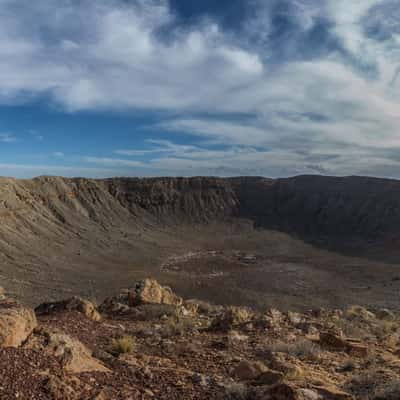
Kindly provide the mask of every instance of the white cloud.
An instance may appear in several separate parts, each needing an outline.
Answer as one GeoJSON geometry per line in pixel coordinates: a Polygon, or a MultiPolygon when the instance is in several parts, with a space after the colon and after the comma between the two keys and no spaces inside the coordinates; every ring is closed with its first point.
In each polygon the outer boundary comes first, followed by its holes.
{"type": "MultiPolygon", "coordinates": [[[[116,149],[114,154],[124,157],[85,157],[84,162],[116,168],[143,168],[176,171],[188,169],[199,171],[253,171],[269,175],[294,173],[312,170],[325,170],[331,173],[371,173],[374,167],[389,174],[399,165],[393,150],[400,151],[400,82],[398,75],[400,60],[400,35],[393,18],[384,27],[395,31],[390,41],[378,41],[366,34],[364,23],[377,6],[383,21],[388,12],[385,7],[393,0],[292,0],[293,17],[301,33],[311,31],[319,17],[332,22],[331,33],[343,48],[306,59],[292,49],[292,43],[279,43],[286,52],[284,61],[273,58],[275,44],[270,41],[273,19],[271,15],[273,2],[254,1],[260,8],[243,33],[247,38],[238,38],[210,20],[188,27],[177,27],[171,35],[165,35],[161,31],[177,22],[166,1],[156,0],[78,2],[68,0],[36,2],[1,0],[0,8],[0,103],[12,103],[25,101],[37,96],[47,95],[67,110],[132,110],[145,109],[173,113],[147,130],[153,135],[155,127],[165,133],[176,132],[187,134],[199,143],[182,146],[166,141],[148,143],[146,149],[116,149]],[[251,38],[256,32],[263,46],[252,45],[251,38]],[[353,157],[356,152],[362,152],[362,157],[353,157]],[[143,157],[141,161],[128,158],[143,157]]],[[[9,142],[15,140],[14,135],[2,134],[0,141],[9,142]]]]}
{"type": "Polygon", "coordinates": [[[139,167],[143,165],[142,162],[123,159],[108,158],[102,157],[88,157],[83,157],[83,161],[87,163],[91,163],[110,167],[139,167]]]}

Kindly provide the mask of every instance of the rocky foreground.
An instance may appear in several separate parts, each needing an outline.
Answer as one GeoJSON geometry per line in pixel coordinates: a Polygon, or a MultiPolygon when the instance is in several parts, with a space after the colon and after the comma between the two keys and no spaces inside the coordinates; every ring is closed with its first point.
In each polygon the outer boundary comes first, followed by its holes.
{"type": "Polygon", "coordinates": [[[355,306],[345,310],[312,310],[304,314],[279,312],[273,309],[260,313],[245,308],[216,306],[201,301],[181,299],[168,288],[160,286],[156,281],[149,279],[135,283],[131,288],[121,291],[117,296],[107,299],[98,307],[88,300],[73,298],[55,303],[42,304],[35,310],[25,307],[2,293],[0,303],[0,399],[51,399],[58,400],[155,399],[348,400],[353,399],[394,400],[400,398],[400,320],[397,314],[385,309],[371,311],[355,306]]]}

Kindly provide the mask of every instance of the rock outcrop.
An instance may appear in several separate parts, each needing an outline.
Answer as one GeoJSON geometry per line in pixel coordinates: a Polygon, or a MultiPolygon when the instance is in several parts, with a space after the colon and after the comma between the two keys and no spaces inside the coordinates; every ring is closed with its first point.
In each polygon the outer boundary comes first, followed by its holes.
{"type": "Polygon", "coordinates": [[[35,314],[33,310],[27,307],[25,307],[12,300],[4,300],[0,302],[0,347],[19,347],[28,337],[33,331],[37,325],[37,322],[35,314]]]}
{"type": "Polygon", "coordinates": [[[38,315],[48,315],[54,313],[65,311],[77,311],[83,314],[88,318],[94,321],[101,321],[101,316],[96,307],[93,303],[87,300],[75,296],[69,299],[57,302],[44,303],[35,308],[35,313],[38,315]]]}
{"type": "MultiPolygon", "coordinates": [[[[377,400],[400,398],[400,391],[396,385],[400,377],[399,351],[400,313],[390,309],[390,316],[353,306],[353,312],[335,310],[311,310],[305,313],[283,312],[273,309],[263,313],[240,307],[215,306],[193,301],[181,303],[181,299],[168,289],[166,298],[163,293],[164,288],[155,280],[146,280],[134,290],[139,299],[129,305],[129,290],[123,291],[113,299],[127,308],[122,312],[119,308],[106,307],[101,319],[87,317],[85,312],[76,312],[87,303],[83,299],[58,302],[39,308],[37,329],[33,312],[10,300],[0,303],[0,335],[3,334],[4,343],[18,348],[0,347],[0,398],[36,398],[46,400],[95,400],[146,399],[175,400],[181,398],[199,400],[356,400],[366,398],[377,400]],[[342,333],[342,327],[360,333],[358,339],[348,337],[342,333]]],[[[115,304],[106,300],[105,305],[115,304]]]]}
{"type": "Polygon", "coordinates": [[[182,305],[183,300],[179,297],[175,295],[169,287],[164,287],[160,285],[157,281],[150,279],[145,279],[134,284],[132,288],[128,292],[128,304],[132,307],[145,304],[158,304],[175,305],[177,306],[182,305]]]}

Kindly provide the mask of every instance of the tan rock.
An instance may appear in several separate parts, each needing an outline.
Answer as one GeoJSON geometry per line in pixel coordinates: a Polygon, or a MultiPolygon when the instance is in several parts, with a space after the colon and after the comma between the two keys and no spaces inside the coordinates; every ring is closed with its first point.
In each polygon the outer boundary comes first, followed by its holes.
{"type": "Polygon", "coordinates": [[[323,332],[320,332],[320,336],[319,341],[322,347],[323,346],[330,347],[330,348],[341,351],[346,351],[347,347],[347,342],[344,337],[341,336],[333,332],[327,331],[323,332]]]}
{"type": "Polygon", "coordinates": [[[268,395],[271,397],[267,397],[267,398],[275,400],[306,400],[301,398],[297,388],[287,383],[279,383],[279,384],[272,386],[268,391],[268,395]]]}
{"type": "Polygon", "coordinates": [[[249,338],[248,336],[240,334],[239,332],[233,330],[229,332],[228,335],[227,340],[228,338],[228,344],[231,346],[239,345],[244,342],[246,342],[249,338]]]}
{"type": "Polygon", "coordinates": [[[0,305],[0,347],[19,347],[28,337],[37,325],[36,315],[32,309],[22,306],[13,301],[3,301],[0,305]]]}
{"type": "Polygon", "coordinates": [[[284,378],[284,374],[281,372],[272,370],[268,370],[262,373],[257,377],[257,381],[259,384],[266,385],[272,385],[282,381],[284,378]]]}
{"type": "Polygon", "coordinates": [[[314,388],[320,395],[320,397],[324,400],[353,400],[353,396],[346,392],[341,391],[340,389],[335,386],[331,386],[327,385],[325,386],[315,386],[314,388]]]}
{"type": "Polygon", "coordinates": [[[353,340],[347,339],[344,337],[336,334],[332,332],[321,332],[319,341],[320,341],[321,346],[325,346],[337,351],[343,351],[348,353],[356,357],[366,357],[369,353],[368,347],[360,343],[353,340]]]}
{"type": "Polygon", "coordinates": [[[369,351],[368,347],[362,344],[358,343],[348,342],[346,352],[355,357],[364,358],[368,356],[369,352],[369,351]]]}
{"type": "Polygon", "coordinates": [[[244,307],[240,307],[230,306],[232,307],[227,307],[224,311],[213,320],[211,326],[212,329],[218,329],[224,331],[229,331],[233,328],[246,323],[250,322],[254,316],[252,311],[244,307]]]}
{"type": "Polygon", "coordinates": [[[87,317],[92,320],[97,322],[101,320],[101,316],[99,312],[97,310],[95,305],[91,302],[87,300],[79,298],[80,297],[73,297],[67,305],[67,310],[71,309],[72,310],[76,310],[82,313],[87,317]]]}
{"type": "Polygon", "coordinates": [[[257,379],[263,372],[267,372],[268,368],[264,364],[260,362],[256,362],[244,360],[239,363],[239,364],[233,371],[233,376],[240,380],[240,381],[253,380],[257,379]]]}
{"type": "Polygon", "coordinates": [[[101,363],[93,357],[91,351],[82,343],[78,340],[71,337],[65,334],[59,333],[48,333],[47,344],[44,350],[47,354],[54,356],[60,360],[65,370],[70,373],[95,372],[109,372],[109,370],[101,363]]]}
{"type": "Polygon", "coordinates": [[[169,287],[164,287],[159,284],[156,280],[149,279],[145,279],[136,283],[133,288],[129,290],[128,297],[128,304],[132,307],[143,304],[158,304],[177,305],[181,305],[183,301],[180,297],[176,296],[169,287]]]}
{"type": "Polygon", "coordinates": [[[79,297],[72,297],[72,298],[65,300],[57,302],[48,303],[44,303],[38,306],[35,310],[37,315],[46,315],[62,311],[77,311],[83,314],[90,319],[94,321],[101,321],[101,316],[96,307],[93,303],[87,300],[83,299],[79,297]]]}
{"type": "Polygon", "coordinates": [[[72,387],[61,379],[55,376],[49,376],[44,385],[44,388],[52,400],[75,400],[79,399],[79,396],[72,387]]]}

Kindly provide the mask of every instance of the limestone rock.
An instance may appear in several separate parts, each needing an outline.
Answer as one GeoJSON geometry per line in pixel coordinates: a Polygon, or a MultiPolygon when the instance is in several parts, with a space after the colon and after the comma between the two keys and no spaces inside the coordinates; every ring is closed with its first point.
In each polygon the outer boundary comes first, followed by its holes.
{"type": "Polygon", "coordinates": [[[133,307],[138,305],[147,304],[158,304],[177,305],[181,305],[183,301],[180,297],[176,296],[169,287],[164,287],[159,284],[156,280],[149,279],[145,279],[136,283],[133,288],[129,290],[128,297],[128,302],[129,306],[133,307]]]}
{"type": "Polygon", "coordinates": [[[240,381],[253,380],[257,379],[261,374],[268,371],[268,369],[265,365],[260,362],[254,362],[243,360],[238,365],[233,371],[233,375],[240,381]]]}
{"type": "Polygon", "coordinates": [[[356,341],[344,338],[344,337],[339,335],[332,332],[320,332],[320,342],[321,346],[325,346],[337,351],[341,351],[346,352],[356,357],[365,357],[369,354],[368,347],[356,341]]]}
{"type": "Polygon", "coordinates": [[[93,357],[91,351],[82,343],[78,340],[71,337],[65,334],[59,333],[47,333],[47,343],[44,350],[47,354],[54,356],[60,360],[66,372],[72,373],[93,372],[108,372],[109,370],[102,364],[93,357]]]}
{"type": "Polygon", "coordinates": [[[28,337],[37,325],[36,315],[32,309],[22,306],[15,302],[10,300],[11,301],[4,301],[0,303],[0,347],[19,347],[28,337]]]}
{"type": "Polygon", "coordinates": [[[51,314],[55,312],[66,311],[77,311],[83,314],[90,319],[94,321],[101,321],[101,316],[96,307],[93,303],[87,300],[83,299],[79,297],[72,297],[72,298],[65,300],[57,302],[48,303],[44,303],[38,306],[35,310],[36,314],[39,315],[51,314]]]}
{"type": "Polygon", "coordinates": [[[211,329],[215,329],[225,331],[229,331],[233,328],[246,323],[250,322],[254,316],[253,312],[248,309],[244,307],[240,307],[230,306],[232,307],[227,307],[224,311],[213,320],[211,325],[211,329]]]}
{"type": "Polygon", "coordinates": [[[353,396],[348,393],[344,392],[337,388],[338,387],[332,386],[327,385],[325,386],[315,386],[314,388],[319,394],[321,399],[324,400],[352,400],[353,396]]]}

